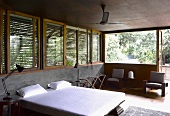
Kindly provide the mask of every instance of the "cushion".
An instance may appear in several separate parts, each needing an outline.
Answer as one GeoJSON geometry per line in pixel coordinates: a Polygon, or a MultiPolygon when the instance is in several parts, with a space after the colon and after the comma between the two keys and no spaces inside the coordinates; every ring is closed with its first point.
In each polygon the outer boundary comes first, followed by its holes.
{"type": "Polygon", "coordinates": [[[150,82],[146,83],[146,87],[152,87],[155,88],[153,87],[160,88],[162,87],[162,84],[158,83],[155,83],[150,82]]]}
{"type": "Polygon", "coordinates": [[[108,81],[114,81],[119,82],[119,79],[117,78],[108,78],[108,81]]]}
{"type": "Polygon", "coordinates": [[[112,72],[112,77],[115,78],[123,78],[124,76],[124,69],[113,69],[112,72]]]}
{"type": "Polygon", "coordinates": [[[17,93],[21,96],[25,98],[28,97],[40,94],[47,93],[47,92],[43,87],[38,84],[34,85],[33,85],[22,88],[18,90],[17,89],[17,93]]]}
{"type": "Polygon", "coordinates": [[[72,86],[70,82],[62,80],[63,81],[51,82],[52,83],[48,84],[48,88],[49,87],[56,90],[58,89],[62,89],[67,87],[72,86]]]}
{"type": "Polygon", "coordinates": [[[166,73],[160,72],[151,71],[150,76],[150,81],[155,82],[159,82],[160,83],[164,82],[164,78],[165,74],[166,73]]]}

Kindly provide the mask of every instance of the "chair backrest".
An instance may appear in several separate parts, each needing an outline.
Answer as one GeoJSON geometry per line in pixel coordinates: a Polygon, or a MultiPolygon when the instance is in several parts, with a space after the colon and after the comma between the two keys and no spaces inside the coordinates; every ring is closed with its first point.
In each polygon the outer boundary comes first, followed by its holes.
{"type": "Polygon", "coordinates": [[[112,74],[112,78],[123,78],[124,76],[124,69],[113,69],[112,74]]]}
{"type": "Polygon", "coordinates": [[[151,71],[150,76],[150,81],[155,82],[161,83],[165,81],[164,80],[165,73],[161,72],[151,71]]]}

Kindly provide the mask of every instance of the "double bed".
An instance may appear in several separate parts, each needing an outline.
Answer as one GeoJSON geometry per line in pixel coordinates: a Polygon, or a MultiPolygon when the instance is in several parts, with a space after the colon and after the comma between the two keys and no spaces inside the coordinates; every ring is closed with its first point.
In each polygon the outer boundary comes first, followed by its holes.
{"type": "Polygon", "coordinates": [[[22,109],[26,109],[40,113],[55,116],[103,116],[107,114],[113,110],[119,107],[120,104],[125,101],[125,93],[119,92],[115,92],[111,91],[94,89],[81,87],[74,86],[70,86],[60,89],[56,90],[52,90],[50,89],[45,93],[40,94],[24,98],[20,98],[20,105],[22,109]]]}

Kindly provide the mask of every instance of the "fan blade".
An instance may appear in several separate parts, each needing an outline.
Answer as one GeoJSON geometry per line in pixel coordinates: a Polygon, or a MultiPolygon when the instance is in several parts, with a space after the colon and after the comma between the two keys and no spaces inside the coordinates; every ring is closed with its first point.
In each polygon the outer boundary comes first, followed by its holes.
{"type": "Polygon", "coordinates": [[[109,16],[109,12],[103,12],[102,22],[101,20],[100,24],[106,24],[108,21],[109,16]]]}

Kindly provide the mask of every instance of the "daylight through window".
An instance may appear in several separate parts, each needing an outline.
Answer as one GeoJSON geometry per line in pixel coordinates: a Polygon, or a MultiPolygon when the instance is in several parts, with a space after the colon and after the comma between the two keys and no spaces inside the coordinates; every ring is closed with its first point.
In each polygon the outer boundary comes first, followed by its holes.
{"type": "Polygon", "coordinates": [[[108,63],[126,63],[145,64],[156,64],[156,31],[141,31],[139,32],[128,32],[122,33],[106,34],[106,48],[105,50],[106,54],[105,61],[108,63]]]}
{"type": "Polygon", "coordinates": [[[38,20],[36,19],[27,17],[14,14],[10,14],[10,70],[14,69],[16,66],[14,65],[18,64],[24,66],[24,68],[32,68],[37,67],[38,63],[38,26],[38,20]]]}

